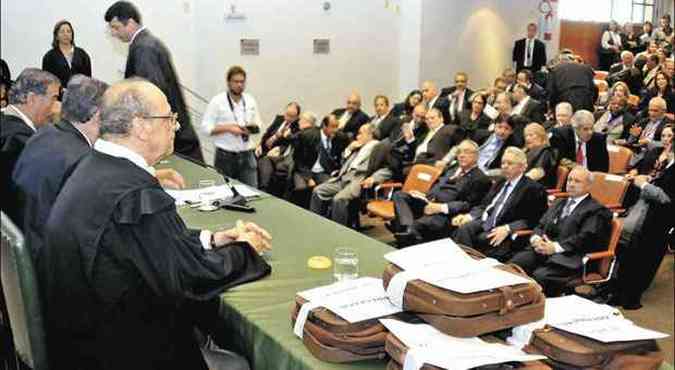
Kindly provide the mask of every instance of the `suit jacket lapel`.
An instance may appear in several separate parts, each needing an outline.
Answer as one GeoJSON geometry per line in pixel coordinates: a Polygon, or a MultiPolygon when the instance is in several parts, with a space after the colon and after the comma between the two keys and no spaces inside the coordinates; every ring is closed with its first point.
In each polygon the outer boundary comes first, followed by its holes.
{"type": "MultiPolygon", "coordinates": [[[[524,185],[525,181],[525,176],[523,175],[509,195],[508,199],[506,199],[506,203],[502,206],[500,213],[497,216],[495,225],[499,225],[500,220],[505,213],[511,206],[513,203],[515,198],[520,196],[521,190],[524,185]]],[[[500,189],[501,192],[501,189],[503,186],[500,189]]]]}

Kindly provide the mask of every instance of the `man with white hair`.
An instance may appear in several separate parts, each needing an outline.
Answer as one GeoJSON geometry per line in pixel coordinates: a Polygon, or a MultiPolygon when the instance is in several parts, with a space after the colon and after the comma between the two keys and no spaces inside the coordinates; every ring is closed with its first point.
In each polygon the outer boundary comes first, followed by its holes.
{"type": "Polygon", "coordinates": [[[453,239],[458,243],[472,247],[492,257],[504,261],[512,256],[510,237],[515,231],[534,228],[546,209],[547,203],[546,192],[542,185],[524,175],[527,168],[527,156],[522,150],[516,147],[507,147],[501,160],[501,166],[504,177],[495,184],[480,205],[474,207],[467,213],[457,215],[451,220],[452,226],[457,227],[453,239]]]}
{"type": "MultiPolygon", "coordinates": [[[[37,269],[43,299],[50,363],[50,368],[105,369],[160,368],[208,369],[193,333],[194,326],[209,314],[214,315],[212,304],[225,289],[263,277],[272,270],[258,254],[270,248],[270,235],[255,224],[238,221],[235,229],[215,231],[188,229],[178,214],[174,199],[163,190],[154,176],[154,165],[174,151],[174,135],[178,129],[177,117],[161,90],[149,82],[140,80],[125,80],[110,87],[103,96],[100,117],[100,137],[79,163],[57,197],[45,227],[45,244],[41,250],[37,269]]],[[[249,369],[244,359],[233,354],[228,369],[249,369]]]]}
{"type": "Polygon", "coordinates": [[[557,200],[544,214],[529,241],[529,247],[515,254],[509,262],[519,265],[543,287],[547,296],[556,296],[562,293],[566,283],[576,277],[581,275],[582,263],[582,258],[585,254],[600,251],[607,243],[610,235],[612,214],[609,210],[591,197],[590,190],[593,179],[592,173],[585,168],[577,166],[570,173],[567,180],[567,191],[571,197],[557,200]]]}
{"type": "Polygon", "coordinates": [[[555,119],[546,121],[543,125],[547,131],[549,131],[554,128],[568,126],[566,125],[571,125],[571,119],[573,115],[573,110],[571,105],[567,102],[561,102],[556,105],[555,110],[555,119]]]}
{"type": "Polygon", "coordinates": [[[661,97],[658,96],[651,99],[648,106],[648,117],[646,118],[630,129],[630,135],[627,140],[626,144],[634,148],[639,152],[645,150],[656,142],[660,142],[663,129],[666,125],[673,123],[666,117],[667,109],[667,102],[661,97]]]}
{"type": "Polygon", "coordinates": [[[607,81],[610,86],[614,85],[617,81],[623,81],[628,85],[631,92],[638,93],[642,88],[642,74],[639,69],[634,66],[634,57],[633,53],[625,49],[620,55],[621,57],[621,61],[612,65],[609,70],[609,74],[607,77],[607,81]]]}
{"type": "Polygon", "coordinates": [[[551,146],[557,149],[561,164],[570,167],[577,165],[584,167],[591,171],[609,172],[609,156],[606,144],[606,135],[595,132],[593,128],[595,121],[592,113],[585,110],[580,110],[573,115],[571,121],[571,125],[552,129],[550,138],[551,146]]]}

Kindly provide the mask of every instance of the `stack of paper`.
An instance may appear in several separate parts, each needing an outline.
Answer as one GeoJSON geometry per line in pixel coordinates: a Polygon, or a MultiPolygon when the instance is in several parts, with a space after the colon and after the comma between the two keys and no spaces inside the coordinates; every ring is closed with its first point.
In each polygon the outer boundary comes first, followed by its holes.
{"type": "Polygon", "coordinates": [[[379,321],[409,349],[403,365],[404,369],[419,370],[425,363],[446,369],[463,370],[485,365],[498,364],[508,362],[524,362],[545,359],[545,356],[529,355],[514,347],[496,343],[488,343],[478,338],[460,338],[449,336],[426,324],[411,324],[396,320],[388,319],[383,319],[379,321]]]}
{"type": "MultiPolygon", "coordinates": [[[[231,198],[233,194],[229,187],[225,185],[219,185],[217,186],[193,189],[176,190],[170,189],[164,189],[168,194],[176,200],[176,205],[183,205],[187,203],[195,203],[204,200],[226,199],[231,198]],[[202,198],[205,193],[209,195],[203,199],[202,198]]],[[[242,184],[238,184],[233,186],[243,197],[250,198],[260,196],[260,192],[248,186],[242,184]]]]}

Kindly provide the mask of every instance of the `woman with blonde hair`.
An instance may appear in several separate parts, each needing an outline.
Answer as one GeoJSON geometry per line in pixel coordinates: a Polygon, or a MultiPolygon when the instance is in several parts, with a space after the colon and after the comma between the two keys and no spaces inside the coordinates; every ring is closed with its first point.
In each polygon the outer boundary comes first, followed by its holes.
{"type": "Polygon", "coordinates": [[[549,141],[545,128],[540,123],[530,123],[524,128],[525,144],[525,150],[527,157],[528,168],[525,175],[531,179],[540,183],[547,189],[555,187],[557,180],[557,154],[554,148],[551,147],[549,141]]]}

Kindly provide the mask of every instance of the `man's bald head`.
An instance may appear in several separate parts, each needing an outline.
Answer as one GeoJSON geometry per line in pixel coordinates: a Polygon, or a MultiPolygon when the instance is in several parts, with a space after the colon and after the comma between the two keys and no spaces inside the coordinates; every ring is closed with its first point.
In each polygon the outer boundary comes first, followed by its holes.
{"type": "Polygon", "coordinates": [[[359,110],[361,106],[361,97],[359,93],[357,92],[352,92],[347,99],[346,110],[352,113],[353,113],[359,110]]]}
{"type": "Polygon", "coordinates": [[[101,136],[104,137],[111,135],[124,137],[129,135],[135,118],[151,115],[152,111],[157,109],[164,104],[168,104],[166,97],[161,90],[151,83],[145,80],[139,79],[127,79],[112,85],[103,96],[103,102],[101,108],[101,136]]]}
{"type": "Polygon", "coordinates": [[[438,90],[436,84],[432,81],[428,81],[428,80],[423,82],[421,90],[422,92],[423,97],[423,101],[427,102],[427,103],[431,101],[437,94],[438,96],[438,90]]]}
{"type": "Polygon", "coordinates": [[[586,168],[582,166],[575,166],[569,174],[567,181],[567,190],[572,197],[579,197],[585,195],[589,193],[593,182],[593,173],[586,168]]]}

